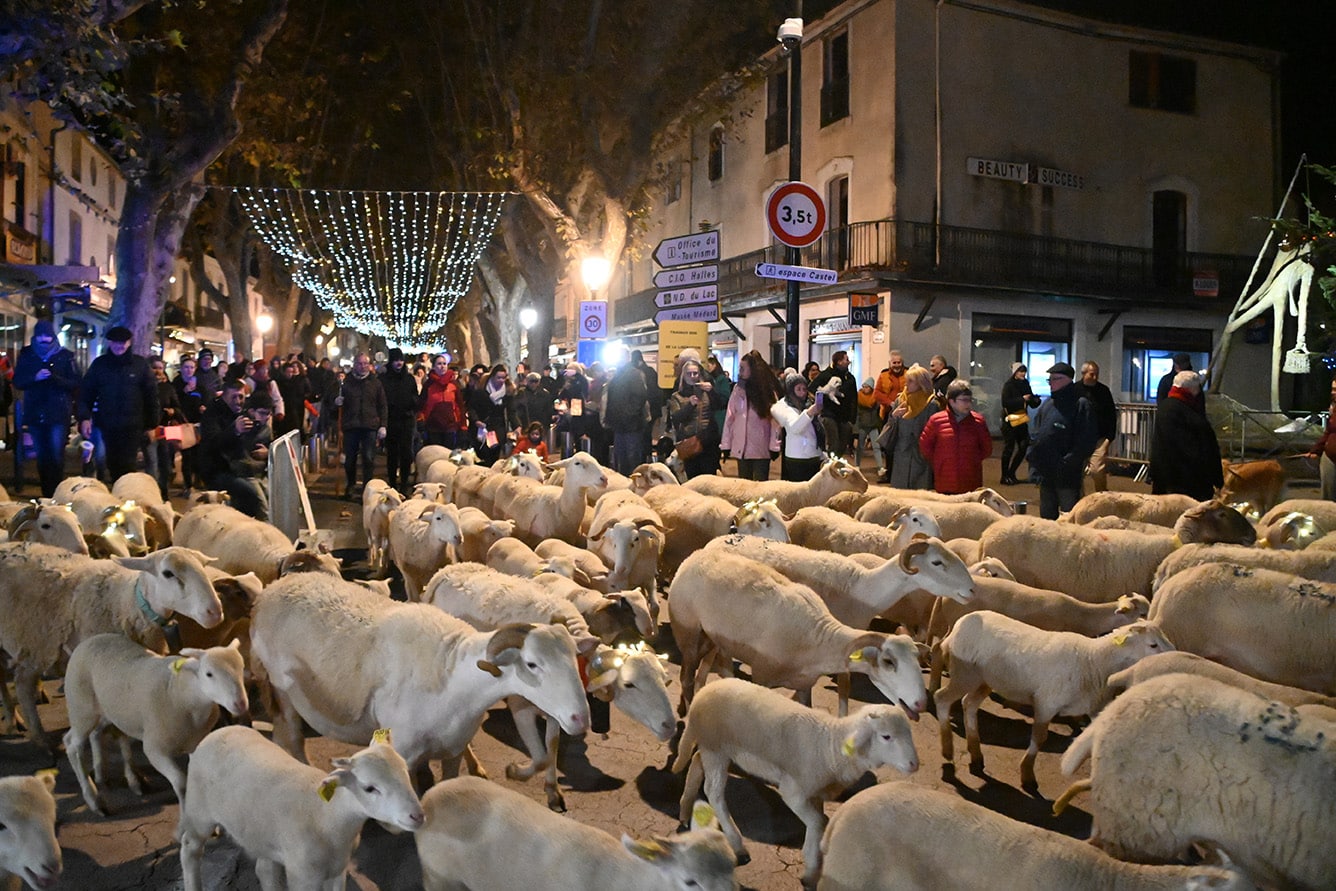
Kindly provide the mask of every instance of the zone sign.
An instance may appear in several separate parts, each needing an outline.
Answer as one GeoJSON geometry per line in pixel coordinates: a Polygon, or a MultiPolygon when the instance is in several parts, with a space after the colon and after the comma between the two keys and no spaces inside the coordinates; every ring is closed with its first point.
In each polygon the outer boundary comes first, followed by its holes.
{"type": "Polygon", "coordinates": [[[825,206],[819,194],[810,186],[802,182],[792,181],[779,186],[770,197],[767,207],[767,220],[771,231],[777,240],[790,247],[797,248],[807,247],[820,239],[825,229],[827,218],[825,206]]]}

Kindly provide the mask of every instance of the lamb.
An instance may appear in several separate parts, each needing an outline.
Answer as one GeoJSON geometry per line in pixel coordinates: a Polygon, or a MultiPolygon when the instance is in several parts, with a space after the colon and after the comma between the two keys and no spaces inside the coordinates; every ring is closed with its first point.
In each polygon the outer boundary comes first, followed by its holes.
{"type": "Polygon", "coordinates": [[[672,631],[682,653],[681,674],[683,688],[679,713],[685,713],[695,692],[698,670],[702,680],[712,652],[749,664],[754,681],[764,686],[783,686],[796,690],[805,702],[810,702],[810,689],[821,675],[861,672],[893,703],[898,704],[913,718],[928,705],[915,645],[906,637],[856,629],[838,621],[809,587],[790,580],[771,567],[725,551],[707,550],[688,558],[681,567],[672,592],[672,631]]]}
{"type": "Polygon", "coordinates": [[[1110,676],[1109,683],[1112,688],[1121,692],[1134,685],[1165,674],[1181,673],[1209,677],[1269,700],[1274,700],[1295,708],[1312,705],[1336,708],[1336,699],[1298,688],[1263,681],[1192,653],[1179,651],[1156,655],[1140,661],[1130,668],[1110,676]]]}
{"type": "Polygon", "coordinates": [[[897,528],[856,520],[830,508],[815,506],[800,509],[788,523],[788,534],[793,543],[812,550],[832,552],[849,556],[857,554],[872,554],[884,559],[894,557],[906,546],[913,536],[915,526],[929,528],[926,521],[921,522],[917,519],[920,509],[907,513],[896,519],[900,524],[897,528]]]}
{"type": "Polygon", "coordinates": [[[78,520],[72,510],[64,504],[34,502],[27,504],[10,519],[8,526],[8,541],[29,540],[62,548],[73,553],[88,555],[89,548],[78,520]]]}
{"type": "Polygon", "coordinates": [[[1330,555],[1320,552],[1277,550],[1266,548],[1219,544],[1190,544],[1171,552],[1157,567],[1151,590],[1156,591],[1172,576],[1191,567],[1205,563],[1227,563],[1255,569],[1270,569],[1318,581],[1336,583],[1336,563],[1330,555]]]}
{"type": "Polygon", "coordinates": [[[99,634],[85,640],[72,652],[64,681],[70,725],[63,742],[87,806],[96,813],[107,814],[96,788],[89,780],[83,757],[85,746],[92,741],[94,770],[101,783],[102,761],[98,737],[107,725],[119,731],[126,782],[135,795],[144,794],[131,763],[130,739],[141,739],[147,759],[169,782],[179,802],[184,800],[186,776],[176,759],[191,753],[217,722],[220,705],[237,718],[249,714],[239,639],[224,647],[182,650],[178,657],[154,654],[120,634],[99,634]]]}
{"type": "Polygon", "coordinates": [[[466,888],[551,888],[555,889],[612,888],[642,891],[680,891],[686,887],[706,891],[735,891],[735,859],[724,834],[706,824],[712,815],[706,805],[700,807],[690,832],[638,842],[624,835],[620,843],[609,834],[558,815],[518,793],[475,777],[459,777],[434,786],[422,797],[427,824],[415,835],[426,891],[466,888]]]}
{"type": "Polygon", "coordinates": [[[143,509],[146,517],[145,544],[153,550],[173,544],[173,531],[178,515],[162,495],[156,479],[145,472],[131,472],[123,475],[115,480],[111,490],[113,495],[123,501],[133,501],[143,509]]]}
{"type": "MultiPolygon", "coordinates": [[[[453,492],[455,479],[459,466],[448,459],[441,459],[436,461],[417,477],[418,483],[414,490],[415,497],[424,497],[417,493],[418,487],[427,486],[437,487],[436,491],[442,494],[443,501],[448,503],[453,500],[453,492]]],[[[439,500],[433,497],[428,500],[439,500]]]]}
{"type": "Polygon", "coordinates": [[[854,516],[855,520],[880,525],[887,525],[904,509],[912,507],[927,511],[939,527],[939,536],[944,539],[961,538],[978,539],[987,528],[1005,517],[988,505],[970,502],[941,502],[931,503],[899,498],[878,497],[871,500],[858,509],[854,516]]]}
{"type": "MultiPolygon", "coordinates": [[[[421,481],[427,478],[428,470],[437,462],[443,460],[449,460],[452,450],[447,446],[428,444],[421,447],[414,456],[415,478],[421,481]]],[[[455,462],[451,461],[456,466],[460,466],[455,462]]]]}
{"type": "Polygon", "coordinates": [[[165,632],[174,613],[181,612],[208,628],[222,621],[222,607],[196,553],[176,546],[138,558],[118,558],[102,561],[44,545],[22,542],[0,545],[0,651],[8,655],[30,741],[46,746],[37,708],[37,684],[43,672],[54,669],[84,639],[103,632],[119,632],[159,653],[166,649],[165,632]]]}
{"type": "Polygon", "coordinates": [[[485,562],[492,545],[514,534],[514,520],[494,520],[476,508],[460,508],[460,546],[456,553],[456,562],[485,562]]]}
{"type": "Polygon", "coordinates": [[[933,645],[929,691],[938,689],[943,661],[940,643],[962,615],[979,610],[991,610],[1041,630],[1070,632],[1091,637],[1100,636],[1148,617],[1150,602],[1141,594],[1124,595],[1108,603],[1090,604],[1056,591],[1039,589],[1008,580],[980,577],[975,584],[975,596],[965,603],[939,600],[932,612],[928,630],[928,640],[933,645]]]}
{"type": "Polygon", "coordinates": [[[1034,714],[1030,744],[1021,762],[1022,788],[1037,789],[1033,762],[1047,738],[1049,723],[1056,717],[1089,715],[1098,712],[1112,697],[1107,677],[1147,656],[1174,649],[1164,633],[1151,622],[1139,621],[1095,640],[1076,633],[1044,631],[993,611],[984,610],[961,617],[940,645],[950,670],[949,682],[934,694],[943,758],[948,766],[953,761],[953,739],[950,717],[951,705],[963,699],[965,732],[973,772],[982,773],[983,760],[978,731],[978,707],[991,690],[1010,701],[1032,705],[1034,714]]]}
{"type": "Polygon", "coordinates": [[[1336,820],[1336,753],[1331,742],[1336,725],[1209,678],[1177,674],[1146,680],[1119,696],[1072,744],[1060,762],[1064,773],[1071,776],[1088,758],[1091,762],[1091,779],[1076,784],[1068,793],[1089,788],[1093,843],[1121,859],[1164,860],[1181,857],[1192,843],[1205,838],[1227,851],[1248,875],[1269,888],[1327,889],[1336,873],[1336,846],[1331,845],[1330,828],[1336,820]],[[1148,741],[1161,756],[1146,758],[1148,741]]]}
{"type": "Polygon", "coordinates": [[[721,498],[701,494],[681,486],[661,486],[646,492],[643,498],[660,517],[665,528],[664,547],[660,560],[662,573],[669,578],[675,575],[684,560],[714,539],[734,532],[784,542],[790,541],[783,516],[773,502],[763,501],[749,502],[740,508],[721,498]]]}
{"type": "MultiPolygon", "coordinates": [[[[38,772],[36,776],[12,776],[0,778],[0,838],[0,879],[9,874],[14,882],[21,879],[34,889],[54,887],[63,869],[62,856],[56,834],[56,802],[53,794],[57,771],[50,769],[38,772]]],[[[0,881],[5,887],[10,887],[10,881],[0,881]]]]}
{"type": "Polygon", "coordinates": [[[330,773],[293,761],[279,747],[248,727],[225,727],[207,736],[191,757],[187,781],[190,793],[182,804],[177,834],[186,891],[202,891],[203,846],[219,827],[254,860],[263,887],[330,888],[341,886],[364,822],[372,818],[397,830],[416,832],[424,823],[424,814],[411,783],[405,760],[392,748],[387,733],[350,757],[333,759],[330,773]]]}
{"type": "Polygon", "coordinates": [[[951,793],[907,783],[887,783],[859,792],[834,813],[820,845],[826,862],[818,891],[934,891],[945,888],[976,888],[1077,889],[1092,891],[1259,891],[1232,866],[1141,865],[1118,861],[1084,842],[1007,817],[951,793]]]}
{"type": "Polygon", "coordinates": [[[607,577],[609,570],[599,557],[587,549],[556,539],[547,539],[538,544],[534,551],[540,557],[546,559],[561,558],[570,560],[577,572],[571,576],[577,580],[585,579],[581,583],[595,590],[605,593],[609,592],[607,577]]]}
{"type": "Polygon", "coordinates": [[[516,536],[532,546],[547,538],[558,538],[574,544],[582,544],[580,529],[585,510],[585,490],[592,487],[599,488],[606,486],[607,478],[602,467],[587,452],[578,452],[571,457],[552,466],[565,469],[565,481],[561,487],[544,485],[528,479],[502,477],[496,491],[494,515],[514,519],[516,526],[516,536]]]}
{"type": "Polygon", "coordinates": [[[1184,513],[1178,520],[1175,537],[1151,536],[1120,530],[1091,530],[1079,525],[1057,523],[1030,516],[1018,516],[1002,520],[989,528],[980,539],[980,556],[998,556],[1022,584],[1060,591],[1087,602],[1108,602],[1126,594],[1150,591],[1153,574],[1161,561],[1177,547],[1176,542],[1236,542],[1251,545],[1256,539],[1251,525],[1233,509],[1208,502],[1184,513]]]}
{"type": "Polygon", "coordinates": [[[420,599],[424,588],[434,572],[449,562],[449,546],[462,546],[461,516],[456,505],[445,505],[413,498],[407,500],[391,511],[389,518],[389,543],[391,559],[402,575],[407,599],[412,602],[420,599]]]}
{"type": "Polygon", "coordinates": [[[750,501],[774,500],[781,513],[789,516],[804,507],[822,505],[835,494],[845,491],[864,492],[868,484],[863,474],[842,458],[832,456],[811,479],[804,482],[772,481],[756,481],[713,475],[700,475],[686,482],[684,488],[703,494],[719,497],[739,507],[750,501]]]}
{"type": "Polygon", "coordinates": [[[385,567],[387,550],[389,542],[389,516],[391,511],[403,503],[404,497],[384,480],[372,479],[366,483],[362,491],[362,513],[363,527],[368,546],[367,562],[374,572],[381,572],[385,567]]]}
{"type": "Polygon", "coordinates": [[[1202,503],[1188,496],[1179,494],[1159,495],[1125,492],[1103,491],[1089,494],[1082,497],[1067,516],[1067,521],[1080,525],[1084,525],[1101,516],[1115,516],[1172,528],[1183,514],[1202,503]]]}
{"type": "Polygon", "coordinates": [[[646,592],[652,617],[657,627],[659,608],[657,593],[657,577],[660,558],[663,551],[666,529],[659,515],[637,494],[626,490],[609,492],[600,497],[596,505],[587,537],[587,548],[611,568],[607,578],[608,586],[613,590],[638,588],[646,592]]]}
{"type": "MultiPolygon", "coordinates": [[[[268,585],[290,570],[298,551],[283,533],[272,525],[250,517],[223,503],[199,506],[183,515],[176,527],[174,539],[178,545],[194,549],[215,558],[219,569],[234,575],[252,572],[268,585]]],[[[322,554],[317,558],[323,571],[335,576],[339,575],[339,563],[332,555],[322,554]]]]}
{"type": "Polygon", "coordinates": [[[867,705],[848,717],[836,718],[799,704],[781,694],[738,679],[722,679],[703,688],[691,704],[673,771],[680,773],[690,767],[680,801],[680,818],[685,825],[702,785],[740,864],[751,860],[727,805],[725,790],[730,764],[777,786],[783,801],[805,824],[803,885],[810,888],[821,872],[820,841],[825,819],[822,803],[835,797],[867,772],[887,765],[907,774],[917,771],[919,764],[908,720],[890,705],[867,705]]]}
{"type": "Polygon", "coordinates": [[[1328,696],[1336,695],[1336,662],[1331,655],[1331,641],[1336,638],[1336,584],[1317,582],[1266,569],[1251,569],[1225,564],[1206,564],[1173,575],[1155,594],[1149,617],[1160,624],[1180,649],[1201,655],[1262,680],[1316,691],[1328,696]]]}
{"type": "Polygon", "coordinates": [[[354,744],[365,744],[379,725],[393,728],[400,752],[414,769],[433,757],[445,758],[449,774],[493,703],[518,693],[555,718],[566,732],[579,735],[589,727],[589,714],[570,633],[557,626],[508,625],[494,632],[481,632],[429,604],[389,602],[350,583],[308,575],[283,578],[266,589],[254,612],[251,628],[253,667],[258,677],[267,678],[275,700],[275,736],[294,757],[305,760],[300,717],[323,735],[354,744]]]}

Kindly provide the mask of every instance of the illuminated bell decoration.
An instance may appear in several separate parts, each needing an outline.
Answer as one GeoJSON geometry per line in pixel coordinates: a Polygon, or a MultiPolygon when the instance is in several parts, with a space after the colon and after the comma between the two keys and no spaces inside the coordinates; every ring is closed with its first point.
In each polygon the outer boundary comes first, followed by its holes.
{"type": "Polygon", "coordinates": [[[383,337],[389,343],[411,351],[440,349],[445,341],[443,332],[448,314],[470,286],[477,258],[492,237],[508,192],[381,192],[238,188],[234,191],[261,240],[294,264],[293,280],[333,314],[337,326],[383,337]]]}

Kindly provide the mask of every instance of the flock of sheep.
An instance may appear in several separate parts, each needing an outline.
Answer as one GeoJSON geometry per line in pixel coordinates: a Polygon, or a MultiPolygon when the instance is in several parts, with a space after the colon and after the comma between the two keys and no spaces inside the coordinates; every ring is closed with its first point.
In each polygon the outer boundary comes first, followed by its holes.
{"type": "MultiPolygon", "coordinates": [[[[1226,503],[1098,492],[1057,523],[1019,514],[991,489],[957,497],[871,486],[857,469],[834,457],[807,483],[701,477],[682,484],[664,464],[647,464],[622,477],[582,452],[547,467],[525,454],[482,468],[463,455],[427,446],[417,457],[418,488],[402,494],[375,480],[364,489],[362,515],[372,568],[402,576],[407,602],[391,599],[387,582],[345,582],[332,555],[296,549],[279,531],[219,503],[198,503],[178,517],[143,474],[128,475],[110,491],[92,479],[68,479],[53,502],[6,506],[9,543],[0,544],[0,661],[5,727],[12,734],[21,715],[33,745],[49,746],[37,712],[40,679],[63,673],[70,726],[62,743],[89,810],[103,813],[104,743],[116,738],[127,785],[142,794],[131,763],[133,739],[182,802],[177,837],[186,889],[201,889],[205,845],[220,830],[252,858],[264,888],[340,888],[366,819],[414,835],[426,889],[614,886],[639,889],[732,889],[748,853],[723,791],[732,766],[771,785],[804,826],[803,886],[825,889],[1058,888],[1333,888],[1336,876],[1336,504],[1284,501],[1253,521],[1226,503]],[[1021,764],[1022,787],[1037,795],[1034,764],[1053,720],[1093,718],[1061,760],[1072,785],[1050,791],[1059,810],[1078,797],[1093,813],[1092,845],[1013,820],[948,793],[892,781],[858,792],[826,818],[826,804],[881,767],[909,775],[920,767],[910,723],[934,711],[946,770],[954,763],[953,705],[960,702],[971,771],[984,770],[978,711],[990,694],[1031,710],[1033,732],[1021,764]],[[556,769],[559,735],[588,732],[593,701],[611,704],[672,748],[683,786],[677,835],[621,841],[567,817],[556,769]],[[505,701],[528,757],[505,768],[512,781],[543,774],[548,808],[487,779],[470,746],[489,709],[505,701]],[[305,728],[362,749],[322,770],[306,762],[305,728]],[[887,701],[849,710],[850,675],[862,674],[887,701]],[[838,683],[836,715],[811,707],[811,690],[828,675],[838,683]],[[675,667],[649,646],[666,620],[680,656],[675,667]],[[260,702],[273,724],[272,740],[246,725],[260,702]]],[[[0,779],[0,869],[36,888],[53,887],[61,873],[51,774],[0,779]]]]}

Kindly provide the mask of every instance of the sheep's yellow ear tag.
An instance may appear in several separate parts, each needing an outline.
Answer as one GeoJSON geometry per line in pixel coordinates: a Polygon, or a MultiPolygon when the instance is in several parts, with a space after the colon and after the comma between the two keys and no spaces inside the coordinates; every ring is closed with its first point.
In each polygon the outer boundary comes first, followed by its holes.
{"type": "Polygon", "coordinates": [[[855,651],[851,653],[849,657],[850,661],[862,661],[864,657],[861,649],[855,651]]]}
{"type": "Polygon", "coordinates": [[[391,730],[388,728],[381,728],[374,731],[371,741],[373,745],[392,745],[391,738],[391,730]]]}
{"type": "Polygon", "coordinates": [[[852,758],[855,754],[855,742],[853,736],[848,736],[843,742],[841,746],[841,750],[846,757],[852,758]]]}
{"type": "Polygon", "coordinates": [[[716,819],[714,808],[704,801],[699,801],[695,803],[692,812],[692,820],[691,825],[698,826],[708,826],[714,823],[716,819]]]}
{"type": "Polygon", "coordinates": [[[188,660],[184,658],[179,658],[174,660],[171,666],[172,673],[179,673],[188,660]]]}
{"type": "Polygon", "coordinates": [[[322,782],[318,789],[318,793],[322,800],[326,802],[330,802],[339,784],[337,780],[331,778],[322,782]]]}
{"type": "Polygon", "coordinates": [[[1116,646],[1123,646],[1127,643],[1128,636],[1126,633],[1116,633],[1111,637],[1116,646]]]}
{"type": "Polygon", "coordinates": [[[33,776],[39,778],[43,778],[49,775],[53,778],[57,777],[59,772],[57,768],[45,768],[34,772],[33,776]]]}

